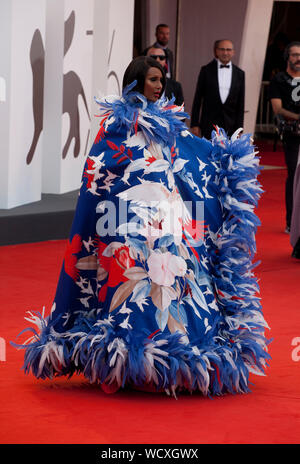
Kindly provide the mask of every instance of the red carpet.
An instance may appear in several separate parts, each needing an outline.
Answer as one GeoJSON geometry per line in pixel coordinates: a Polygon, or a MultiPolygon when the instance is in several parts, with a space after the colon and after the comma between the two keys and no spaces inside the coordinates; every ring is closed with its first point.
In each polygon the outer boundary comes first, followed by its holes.
{"type": "MultiPolygon", "coordinates": [[[[300,335],[299,313],[300,289],[300,261],[292,260],[288,234],[284,234],[284,205],[283,198],[285,169],[265,170],[260,177],[265,192],[259,205],[258,214],[262,222],[257,238],[258,254],[257,259],[262,261],[256,272],[260,279],[262,301],[265,317],[272,329],[266,334],[275,341],[270,346],[272,361],[265,377],[251,376],[254,385],[250,394],[220,397],[212,400],[198,395],[180,395],[178,401],[164,395],[129,391],[107,396],[97,387],[88,384],[82,375],[68,379],[63,378],[52,381],[37,380],[31,376],[25,376],[21,370],[23,359],[23,351],[17,351],[8,344],[27,323],[23,318],[26,310],[41,310],[44,305],[48,314],[54,293],[66,242],[59,241],[4,247],[0,249],[0,271],[1,293],[0,335],[6,342],[6,361],[0,361],[0,384],[1,418],[0,443],[143,443],[147,444],[164,443],[170,444],[183,443],[249,443],[254,444],[299,443],[300,425],[300,363],[292,360],[292,340],[300,335]]],[[[281,152],[263,154],[261,164],[283,165],[281,152]]]]}

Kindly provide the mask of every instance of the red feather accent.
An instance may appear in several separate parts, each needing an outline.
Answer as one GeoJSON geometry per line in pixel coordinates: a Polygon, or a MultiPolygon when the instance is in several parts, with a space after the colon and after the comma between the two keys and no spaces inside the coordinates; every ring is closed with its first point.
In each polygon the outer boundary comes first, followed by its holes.
{"type": "MultiPolygon", "coordinates": [[[[114,255],[110,257],[103,256],[103,253],[107,245],[102,243],[99,238],[96,242],[98,247],[98,254],[99,264],[104,270],[108,272],[108,276],[107,287],[113,287],[117,286],[120,282],[125,282],[129,279],[123,274],[125,270],[135,266],[135,260],[132,259],[129,254],[129,248],[124,245],[118,249],[114,251],[114,255]]],[[[101,296],[105,291],[103,289],[101,296]]],[[[99,294],[97,298],[100,298],[99,294]]]]}
{"type": "Polygon", "coordinates": [[[71,242],[68,243],[65,253],[64,260],[64,268],[66,273],[75,281],[78,279],[79,275],[79,271],[76,266],[78,260],[76,256],[75,255],[81,251],[82,247],[82,242],[81,237],[79,234],[75,234],[71,242]]]}
{"type": "Polygon", "coordinates": [[[157,329],[156,331],[151,334],[146,338],[150,339],[154,337],[153,336],[159,332],[160,332],[160,329],[157,329]]]}
{"type": "Polygon", "coordinates": [[[184,230],[186,230],[192,237],[195,240],[203,239],[205,234],[205,232],[204,227],[205,229],[204,221],[200,220],[200,221],[193,219],[189,222],[189,223],[184,226],[184,230]]]}
{"type": "Polygon", "coordinates": [[[221,387],[222,387],[222,383],[220,378],[220,374],[218,366],[217,366],[213,363],[211,363],[215,369],[215,371],[217,375],[217,379],[220,386],[221,387]]]}
{"type": "Polygon", "coordinates": [[[113,150],[118,151],[120,151],[119,147],[112,142],[113,141],[107,140],[107,143],[109,147],[113,150]]]}
{"type": "Polygon", "coordinates": [[[170,110],[178,107],[175,105],[167,105],[169,106],[166,106],[162,109],[166,111],[166,110],[170,110]]]}
{"type": "Polygon", "coordinates": [[[148,166],[157,160],[153,155],[152,156],[147,159],[146,158],[146,163],[148,166]]]}
{"type": "Polygon", "coordinates": [[[95,143],[97,143],[104,138],[105,132],[106,132],[104,128],[104,122],[107,120],[108,116],[107,114],[102,120],[100,124],[100,128],[95,139],[95,143]]]}
{"type": "Polygon", "coordinates": [[[134,128],[135,130],[135,135],[137,135],[138,127],[138,114],[137,116],[134,128]]]}
{"type": "Polygon", "coordinates": [[[127,156],[124,156],[118,160],[117,163],[118,164],[122,162],[123,161],[127,160],[127,156]]]}
{"type": "Polygon", "coordinates": [[[184,239],[187,243],[190,248],[195,256],[198,262],[200,262],[200,258],[197,252],[190,244],[184,233],[183,232],[183,237],[184,239]]]}
{"type": "Polygon", "coordinates": [[[104,302],[106,298],[108,287],[108,283],[105,283],[101,288],[98,294],[98,301],[100,302],[104,302]]]}
{"type": "Polygon", "coordinates": [[[82,248],[82,243],[81,236],[79,234],[75,234],[70,244],[70,249],[72,250],[72,254],[80,252],[82,248]]]}
{"type": "Polygon", "coordinates": [[[94,179],[94,174],[90,174],[86,172],[90,170],[94,167],[94,161],[89,158],[87,158],[87,165],[84,172],[83,177],[87,177],[88,181],[87,182],[87,188],[88,190],[91,186],[91,183],[94,179]]]}

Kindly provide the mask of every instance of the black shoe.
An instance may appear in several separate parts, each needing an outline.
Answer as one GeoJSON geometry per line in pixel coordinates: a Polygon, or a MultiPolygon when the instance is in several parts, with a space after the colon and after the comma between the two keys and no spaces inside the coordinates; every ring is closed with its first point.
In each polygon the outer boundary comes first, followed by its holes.
{"type": "Polygon", "coordinates": [[[294,248],[291,256],[294,257],[292,258],[300,259],[300,238],[299,238],[294,248]]]}

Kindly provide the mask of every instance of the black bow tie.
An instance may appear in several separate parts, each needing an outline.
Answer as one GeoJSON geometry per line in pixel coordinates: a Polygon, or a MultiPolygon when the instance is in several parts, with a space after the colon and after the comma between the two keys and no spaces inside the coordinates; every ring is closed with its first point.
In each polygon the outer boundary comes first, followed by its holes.
{"type": "Polygon", "coordinates": [[[229,64],[225,65],[221,64],[220,67],[221,68],[230,68],[230,65],[229,64]]]}

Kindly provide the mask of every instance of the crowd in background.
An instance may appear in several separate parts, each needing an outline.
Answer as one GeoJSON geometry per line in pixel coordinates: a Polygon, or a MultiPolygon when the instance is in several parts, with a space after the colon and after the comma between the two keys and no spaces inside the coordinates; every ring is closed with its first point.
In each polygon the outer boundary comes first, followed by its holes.
{"type": "MultiPolygon", "coordinates": [[[[290,236],[293,249],[292,257],[300,258],[300,167],[296,173],[300,142],[300,103],[297,91],[297,83],[300,79],[300,42],[290,42],[286,34],[279,32],[267,49],[263,75],[263,79],[270,81],[269,97],[274,115],[274,121],[281,136],[287,172],[285,191],[286,223],[285,230],[290,236]]],[[[242,127],[244,122],[245,88],[245,72],[232,62],[235,53],[233,41],[226,39],[215,40],[213,47],[213,59],[207,64],[201,67],[195,90],[191,114],[190,130],[195,135],[210,139],[212,131],[216,126],[224,128],[229,137],[242,127]]],[[[165,71],[166,77],[165,96],[170,99],[174,97],[176,105],[182,105],[184,101],[184,93],[181,83],[174,79],[174,54],[168,47],[170,36],[170,27],[166,24],[158,24],[155,31],[156,41],[145,49],[142,54],[159,61],[165,71]]]]}

